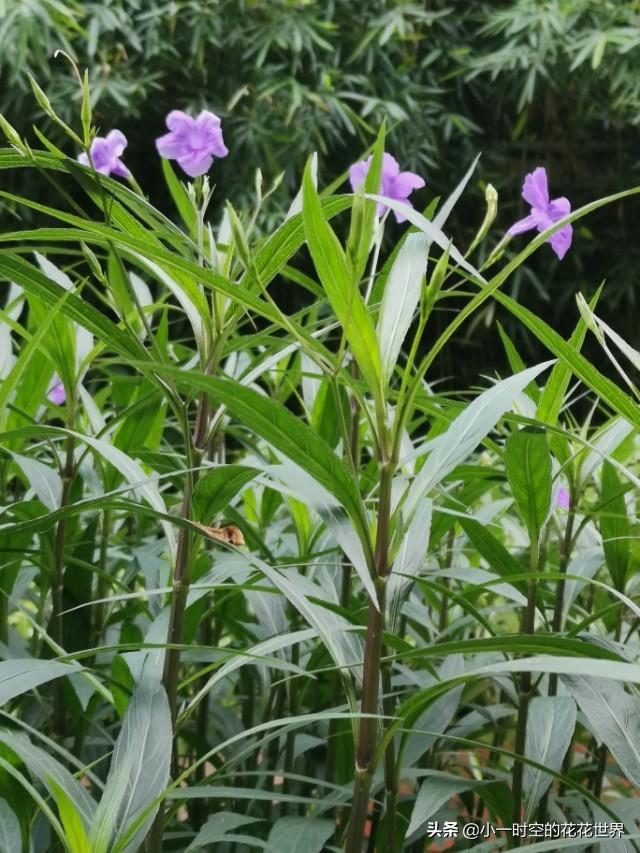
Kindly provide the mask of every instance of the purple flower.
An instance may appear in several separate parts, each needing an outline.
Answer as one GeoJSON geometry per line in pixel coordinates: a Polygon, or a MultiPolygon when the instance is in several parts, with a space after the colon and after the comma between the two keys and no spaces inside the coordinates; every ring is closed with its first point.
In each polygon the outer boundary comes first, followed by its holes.
{"type": "MultiPolygon", "coordinates": [[[[554,223],[568,215],[571,211],[571,204],[567,198],[560,197],[550,201],[549,196],[547,175],[544,167],[538,167],[531,173],[526,175],[521,194],[531,207],[530,214],[510,227],[507,233],[512,236],[520,234],[533,229],[542,232],[554,223]]],[[[548,239],[554,251],[561,261],[571,245],[573,229],[571,225],[566,225],[548,239]]]]}
{"type": "Polygon", "coordinates": [[[570,495],[568,490],[563,487],[559,487],[555,494],[553,504],[557,507],[561,509],[568,510],[570,507],[570,495]]]}
{"type": "MultiPolygon", "coordinates": [[[[131,173],[120,159],[127,145],[127,139],[120,130],[114,129],[105,137],[96,137],[90,145],[91,158],[96,171],[107,176],[114,175],[125,178],[130,177],[131,173]]],[[[80,163],[86,166],[90,165],[89,156],[83,152],[77,158],[80,163]]]]}
{"type": "MultiPolygon", "coordinates": [[[[410,172],[400,172],[399,164],[391,154],[383,153],[382,176],[380,194],[413,207],[408,198],[412,191],[425,186],[425,181],[417,174],[410,172]]],[[[372,156],[351,166],[349,170],[349,178],[352,189],[355,191],[364,183],[372,161],[372,156]]],[[[401,212],[393,211],[397,222],[402,222],[407,219],[401,212]]],[[[377,207],[379,217],[389,208],[380,202],[377,207]]]]}
{"type": "Polygon", "coordinates": [[[63,405],[66,401],[66,393],[63,385],[58,375],[55,375],[51,386],[47,394],[47,399],[53,404],[58,406],[63,405]]]}
{"type": "Polygon", "coordinates": [[[175,159],[184,171],[191,177],[197,177],[205,174],[211,167],[214,155],[221,158],[227,155],[228,151],[223,141],[220,119],[214,114],[206,110],[201,112],[196,119],[181,111],[175,109],[166,116],[166,124],[170,132],[156,139],[156,147],[162,158],[175,159]]]}

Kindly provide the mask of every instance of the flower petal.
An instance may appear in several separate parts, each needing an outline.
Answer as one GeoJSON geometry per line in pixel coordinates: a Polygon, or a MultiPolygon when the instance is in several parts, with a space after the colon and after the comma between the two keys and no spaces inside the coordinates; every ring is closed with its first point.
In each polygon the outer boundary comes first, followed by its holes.
{"type": "Polygon", "coordinates": [[[401,200],[405,200],[413,190],[421,188],[425,186],[425,182],[423,178],[416,174],[411,172],[401,172],[393,179],[392,190],[392,197],[401,200]]]}
{"type": "Polygon", "coordinates": [[[49,391],[46,398],[52,403],[59,406],[65,403],[66,399],[66,393],[63,385],[59,378],[56,376],[54,383],[49,391]]]}
{"type": "Polygon", "coordinates": [[[105,138],[113,157],[120,158],[127,146],[128,142],[124,134],[119,129],[115,129],[109,132],[105,138]]]}
{"type": "Polygon", "coordinates": [[[177,133],[185,133],[194,126],[195,120],[190,115],[180,110],[173,110],[166,117],[165,122],[170,131],[177,133]]]}
{"type": "Polygon", "coordinates": [[[553,200],[548,204],[547,213],[552,221],[556,221],[565,217],[571,212],[571,205],[569,201],[566,197],[560,197],[553,200]]]}
{"type": "MultiPolygon", "coordinates": [[[[394,210],[394,215],[397,222],[400,223],[405,222],[407,217],[402,213],[400,211],[394,210]]],[[[414,207],[411,201],[405,197],[401,199],[395,199],[401,201],[409,207],[413,208],[414,207]]]]}
{"type": "Polygon", "coordinates": [[[112,157],[111,147],[108,141],[104,138],[100,137],[96,137],[93,141],[90,148],[91,157],[94,166],[97,171],[103,174],[109,174],[112,157]]]}
{"type": "Polygon", "coordinates": [[[539,215],[533,213],[516,222],[508,229],[507,234],[511,236],[515,236],[539,227],[540,223],[540,219],[539,215]]]}
{"type": "Polygon", "coordinates": [[[156,139],[155,144],[157,150],[161,157],[168,159],[176,159],[187,154],[189,149],[183,138],[176,133],[170,132],[156,139]]]}
{"type": "Polygon", "coordinates": [[[385,152],[383,155],[382,171],[383,183],[390,178],[395,178],[400,173],[400,168],[396,159],[389,153],[385,152]]]}
{"type": "Polygon", "coordinates": [[[204,110],[197,116],[194,122],[198,128],[208,133],[214,133],[220,130],[221,125],[221,121],[219,117],[210,111],[204,110]]]}
{"type": "Polygon", "coordinates": [[[178,163],[185,172],[191,177],[198,177],[207,173],[211,167],[213,160],[212,154],[205,150],[185,152],[176,158],[178,163]]]}
{"type": "Polygon", "coordinates": [[[549,202],[548,184],[546,171],[544,167],[538,167],[531,173],[526,175],[522,190],[522,196],[532,207],[544,209],[548,206],[549,202]]]}
{"type": "Polygon", "coordinates": [[[353,191],[355,192],[365,181],[369,170],[371,158],[368,158],[368,160],[359,162],[352,165],[349,169],[349,180],[353,191]]]}
{"type": "Polygon", "coordinates": [[[550,237],[548,241],[559,260],[562,260],[570,247],[572,240],[573,230],[571,225],[567,225],[550,237]]]}
{"type": "Polygon", "coordinates": [[[127,178],[131,176],[131,173],[127,166],[119,159],[116,159],[113,163],[111,170],[111,174],[120,177],[127,178]]]}

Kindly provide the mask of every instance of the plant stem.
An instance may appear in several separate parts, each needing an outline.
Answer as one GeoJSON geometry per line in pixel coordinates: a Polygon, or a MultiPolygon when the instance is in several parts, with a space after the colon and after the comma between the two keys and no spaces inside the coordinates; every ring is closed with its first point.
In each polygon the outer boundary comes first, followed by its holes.
{"type": "MultiPolygon", "coordinates": [[[[559,564],[559,572],[563,575],[557,584],[552,623],[552,632],[559,633],[562,629],[566,580],[565,575],[570,557],[575,519],[575,511],[574,498],[572,489],[566,527],[560,549],[559,564]]],[[[557,691],[558,674],[550,673],[548,695],[555,696],[557,691]]]]}
{"type": "MultiPolygon", "coordinates": [[[[562,631],[566,581],[565,574],[570,559],[575,521],[575,507],[573,489],[570,494],[570,502],[567,521],[560,549],[558,569],[562,576],[557,585],[552,622],[552,632],[558,634],[562,631]]],[[[538,820],[542,823],[546,822],[548,795],[551,789],[549,786],[542,797],[538,811],[538,820]]],[[[558,677],[557,673],[551,673],[549,677],[548,690],[548,696],[553,698],[557,693],[558,677]]],[[[566,755],[571,755],[569,750],[566,755]]]]}
{"type": "MultiPolygon", "coordinates": [[[[529,702],[531,698],[532,687],[531,672],[522,672],[520,679],[520,696],[516,727],[514,751],[515,756],[512,779],[513,809],[512,819],[513,823],[519,823],[521,818],[523,787],[524,763],[517,757],[524,756],[525,750],[529,702]]],[[[539,556],[539,545],[538,540],[531,541],[530,572],[528,586],[527,606],[522,622],[521,633],[527,635],[534,634],[537,579],[539,556]]],[[[516,836],[512,842],[512,846],[519,846],[519,840],[516,836]]]]}
{"type": "Polygon", "coordinates": [[[360,720],[356,753],[356,762],[351,814],[347,832],[345,853],[360,853],[362,846],[368,809],[369,795],[374,768],[374,756],[377,738],[380,683],[380,667],[387,581],[389,566],[388,560],[391,514],[391,493],[394,465],[384,458],[380,466],[380,480],[378,520],[374,560],[375,581],[377,602],[370,601],[364,654],[361,714],[368,715],[360,720]]]}
{"type": "MultiPolygon", "coordinates": [[[[385,806],[385,838],[381,848],[382,853],[394,853],[395,847],[396,825],[396,807],[398,783],[396,762],[395,741],[391,739],[385,751],[384,760],[385,806]]],[[[392,688],[391,681],[391,665],[387,662],[382,665],[383,712],[386,717],[392,717],[395,710],[395,703],[391,693],[392,688]]],[[[387,654],[387,648],[383,645],[382,652],[384,658],[387,654]]]]}
{"type": "MultiPolygon", "coordinates": [[[[175,736],[176,728],[178,684],[180,671],[181,651],[179,647],[182,643],[188,595],[191,581],[192,563],[192,544],[193,536],[188,528],[180,527],[172,583],[173,591],[167,636],[167,643],[162,680],[167,694],[174,737],[174,763],[176,749],[175,736]]],[[[204,445],[207,428],[207,417],[202,410],[208,403],[203,393],[199,399],[198,408],[193,436],[191,440],[192,447],[187,446],[187,473],[185,477],[182,503],[180,513],[182,518],[190,519],[191,498],[198,476],[198,468],[202,455],[200,450],[204,445]]],[[[147,840],[148,853],[160,853],[163,844],[164,822],[164,809],[161,805],[147,840]]]]}
{"type": "MultiPolygon", "coordinates": [[[[51,637],[59,647],[64,647],[64,639],[63,608],[65,555],[67,520],[64,516],[57,525],[54,543],[54,569],[52,590],[51,637]]],[[[73,435],[68,435],[66,440],[65,461],[62,473],[62,491],[60,504],[61,510],[67,506],[74,474],[74,459],[75,439],[73,435]]],[[[54,686],[53,700],[54,704],[53,715],[54,731],[61,737],[65,735],[65,718],[64,685],[63,679],[56,679],[54,686]]],[[[74,425],[74,417],[73,408],[70,404],[67,422],[68,429],[72,430],[74,425]]]]}
{"type": "Polygon", "coordinates": [[[97,601],[94,611],[93,634],[93,644],[96,649],[99,645],[104,631],[104,623],[105,605],[103,599],[106,598],[108,592],[107,565],[109,536],[111,523],[111,515],[108,509],[102,513],[102,520],[99,563],[99,568],[100,572],[97,579],[96,592],[97,601]]]}
{"type": "MultiPolygon", "coordinates": [[[[296,735],[295,731],[287,733],[286,740],[284,767],[283,794],[291,794],[291,783],[290,776],[293,772],[294,766],[296,735]]],[[[294,718],[299,712],[299,678],[294,674],[289,685],[289,714],[294,718]]],[[[300,644],[297,643],[292,646],[291,653],[291,663],[298,667],[300,660],[300,644]]],[[[298,806],[292,803],[291,810],[295,815],[298,810],[298,806]]],[[[286,815],[290,810],[288,805],[285,805],[283,811],[286,815]]],[[[295,620],[293,620],[292,628],[295,629],[295,620]]]]}

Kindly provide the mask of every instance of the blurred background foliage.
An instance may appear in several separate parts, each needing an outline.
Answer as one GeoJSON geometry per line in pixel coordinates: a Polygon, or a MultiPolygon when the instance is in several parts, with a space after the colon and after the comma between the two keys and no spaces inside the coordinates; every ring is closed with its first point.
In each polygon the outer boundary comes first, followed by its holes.
{"type": "MultiPolygon", "coordinates": [[[[483,186],[490,181],[500,192],[499,215],[491,237],[479,251],[486,254],[524,209],[519,193],[525,172],[540,164],[548,167],[552,196],[567,195],[575,206],[640,182],[640,3],[635,0],[430,0],[421,3],[396,0],[131,0],[0,0],[0,109],[23,134],[40,114],[27,81],[28,70],[37,78],[63,117],[77,123],[80,94],[67,62],[52,55],[60,47],[90,71],[96,122],[104,132],[119,126],[130,140],[125,159],[155,203],[164,202],[159,158],[150,155],[168,110],[210,108],[221,116],[230,156],[215,165],[219,211],[226,195],[237,208],[253,204],[256,167],[261,167],[265,189],[283,172],[283,182],[265,203],[264,228],[277,224],[297,190],[305,160],[314,148],[320,153],[321,186],[341,173],[366,150],[384,116],[392,128],[388,148],[405,168],[421,173],[428,183],[415,202],[421,205],[453,188],[477,151],[484,151],[473,186],[452,227],[457,244],[468,245],[484,214],[483,186]]],[[[509,285],[511,292],[567,336],[578,318],[573,297],[578,289],[590,295],[604,278],[607,282],[599,313],[637,345],[636,293],[640,248],[636,235],[638,203],[626,203],[593,216],[576,230],[573,249],[560,265],[547,247],[509,285]]],[[[505,363],[491,311],[470,329],[464,357],[439,365],[440,374],[464,383],[505,363]]],[[[516,325],[507,328],[526,359],[545,357],[516,325]]],[[[47,187],[24,185],[24,175],[14,175],[12,189],[41,198],[47,187]]],[[[0,210],[2,227],[13,227],[11,210],[0,210]]],[[[52,126],[49,138],[62,141],[52,126]]],[[[517,237],[509,252],[525,240],[517,237]]]]}

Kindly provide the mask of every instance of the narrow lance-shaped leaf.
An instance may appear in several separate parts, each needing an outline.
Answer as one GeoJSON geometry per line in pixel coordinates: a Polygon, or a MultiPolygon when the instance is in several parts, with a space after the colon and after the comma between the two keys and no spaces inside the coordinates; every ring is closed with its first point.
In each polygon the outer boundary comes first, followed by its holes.
{"type": "Polygon", "coordinates": [[[435,771],[428,771],[429,775],[421,785],[414,805],[406,835],[407,839],[415,835],[421,830],[424,832],[424,825],[436,812],[457,794],[461,793],[479,784],[473,780],[435,771]]]}
{"type": "Polygon", "coordinates": [[[408,236],[396,258],[388,278],[382,302],[377,330],[379,341],[385,382],[388,382],[396,363],[404,340],[413,320],[414,314],[419,302],[423,283],[427,268],[428,241],[424,234],[416,233],[408,236]]]}
{"type": "Polygon", "coordinates": [[[24,763],[33,779],[41,781],[54,797],[58,788],[63,791],[70,806],[77,815],[84,829],[89,826],[96,809],[96,804],[88,792],[61,763],[43,749],[32,743],[24,733],[7,730],[0,730],[0,742],[9,747],[24,763]]]}
{"type": "Polygon", "coordinates": [[[358,366],[372,393],[376,396],[380,394],[381,366],[379,348],[372,321],[356,282],[349,276],[347,261],[343,250],[335,234],[326,220],[307,165],[303,182],[303,218],[306,238],[317,273],[329,301],[340,323],[358,366]]]}
{"type": "Polygon", "coordinates": [[[507,440],[505,448],[505,461],[507,476],[516,504],[529,532],[532,542],[537,542],[542,528],[550,509],[552,485],[552,476],[551,457],[545,432],[536,428],[525,428],[511,434],[507,440]]]}
{"type": "Polygon", "coordinates": [[[125,838],[132,825],[141,819],[146,810],[164,790],[168,782],[172,747],[172,731],[169,707],[164,687],[160,684],[143,682],[138,687],[128,707],[115,748],[106,786],[92,825],[90,836],[93,853],[113,853],[116,849],[128,853],[138,850],[157,810],[157,806],[141,821],[132,838],[119,845],[118,840],[125,838]]]}
{"type": "Polygon", "coordinates": [[[586,718],[591,731],[599,742],[604,742],[628,779],[636,788],[640,787],[640,700],[637,694],[632,695],[626,692],[623,686],[609,680],[596,677],[602,673],[593,672],[574,676],[568,673],[562,678],[586,718]]]}
{"type": "MultiPolygon", "coordinates": [[[[576,705],[573,699],[567,696],[534,697],[529,706],[525,755],[539,764],[545,765],[555,772],[560,772],[565,755],[570,745],[576,722],[576,705]]],[[[532,815],[535,807],[553,780],[552,776],[527,764],[524,771],[524,789],[527,802],[526,820],[532,815]]]]}
{"type": "Polygon", "coordinates": [[[59,677],[71,674],[80,670],[78,666],[51,660],[41,660],[30,658],[13,658],[0,662],[0,707],[13,698],[33,688],[59,677]]]}
{"type": "Polygon", "coordinates": [[[62,482],[58,473],[52,468],[40,461],[17,453],[10,453],[14,460],[21,469],[42,504],[51,511],[59,509],[62,492],[62,482]]]}
{"type": "Polygon", "coordinates": [[[497,277],[491,283],[492,294],[495,299],[506,307],[555,355],[563,360],[571,369],[574,375],[588,387],[601,397],[602,401],[625,418],[638,429],[640,429],[640,408],[635,400],[619,388],[616,384],[599,372],[593,364],[578,352],[576,346],[564,340],[558,333],[531,311],[522,306],[510,297],[497,289],[501,279],[497,277]]]}
{"type": "Polygon", "coordinates": [[[329,446],[298,418],[282,405],[253,390],[228,379],[206,376],[196,371],[186,371],[163,365],[162,370],[172,376],[178,385],[210,393],[214,399],[225,405],[231,414],[308,473],[338,500],[353,521],[366,552],[370,550],[368,529],[363,513],[359,495],[352,479],[341,461],[329,446]]]}
{"type": "Polygon", "coordinates": [[[383,120],[373,151],[371,159],[364,183],[355,194],[352,207],[351,226],[347,246],[347,257],[351,265],[351,273],[355,282],[359,282],[365,270],[367,261],[371,248],[377,222],[377,205],[371,201],[365,200],[365,192],[374,193],[380,190],[386,131],[385,125],[383,120]]]}
{"type": "Polygon", "coordinates": [[[430,454],[409,489],[403,510],[408,518],[424,495],[473,452],[481,441],[487,436],[506,412],[512,407],[515,400],[522,391],[537,375],[550,366],[553,362],[545,362],[499,382],[473,400],[453,422],[444,433],[434,440],[430,454]]]}
{"type": "Polygon", "coordinates": [[[629,568],[631,531],[624,494],[624,489],[617,472],[613,465],[605,459],[602,469],[602,477],[601,500],[603,505],[600,520],[600,525],[606,562],[616,589],[624,591],[626,577],[629,568]]]}
{"type": "MultiPolygon", "coordinates": [[[[554,367],[540,396],[536,413],[536,418],[552,426],[556,424],[572,374],[571,369],[565,361],[560,360],[554,367]]],[[[586,335],[587,327],[585,320],[581,316],[568,342],[569,346],[577,352],[581,349],[586,335]]],[[[602,289],[601,286],[591,300],[590,307],[595,307],[602,289]]]]}
{"type": "Polygon", "coordinates": [[[307,817],[284,817],[276,821],[269,834],[267,852],[272,853],[298,853],[303,850],[307,853],[322,853],[326,844],[335,831],[335,825],[332,820],[307,817]]]}
{"type": "Polygon", "coordinates": [[[4,799],[0,799],[0,853],[14,853],[22,848],[22,839],[19,821],[13,811],[4,799]]]}
{"type": "Polygon", "coordinates": [[[196,520],[205,524],[211,524],[217,514],[221,513],[246,484],[258,474],[258,470],[247,466],[237,465],[222,465],[204,472],[198,481],[193,496],[193,506],[196,520]]]}

